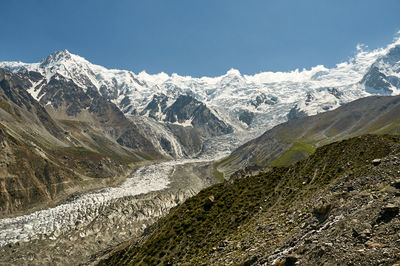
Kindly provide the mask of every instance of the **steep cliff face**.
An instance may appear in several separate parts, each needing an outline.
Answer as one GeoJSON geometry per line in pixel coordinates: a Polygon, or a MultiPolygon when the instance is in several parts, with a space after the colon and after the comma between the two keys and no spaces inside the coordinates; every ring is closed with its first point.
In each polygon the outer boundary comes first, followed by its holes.
{"type": "Polygon", "coordinates": [[[63,131],[54,121],[42,106],[26,91],[24,86],[27,81],[20,78],[20,77],[0,68],[0,107],[2,110],[1,117],[1,121],[4,121],[17,124],[20,123],[27,123],[30,125],[36,125],[43,128],[56,138],[61,140],[65,139],[63,135],[63,131]]]}
{"type": "Polygon", "coordinates": [[[185,95],[181,95],[177,99],[170,107],[166,108],[164,121],[172,123],[182,124],[193,127],[199,131],[201,136],[205,138],[207,137],[223,135],[224,134],[232,133],[233,131],[232,127],[219,119],[211,111],[206,105],[191,96],[185,95]]]}
{"type": "Polygon", "coordinates": [[[33,89],[39,92],[37,96],[41,105],[45,107],[52,117],[59,120],[68,120],[84,122],[97,129],[100,133],[113,139],[121,145],[141,153],[157,158],[162,158],[149,141],[143,136],[132,122],[126,118],[122,112],[112,103],[101,95],[92,85],[85,89],[80,87],[70,80],[59,74],[54,74],[48,82],[44,80],[37,87],[33,89]]]}
{"type": "Polygon", "coordinates": [[[30,96],[22,86],[22,81],[6,71],[0,70],[0,113],[1,117],[0,128],[0,146],[1,150],[0,159],[1,169],[0,180],[1,192],[0,213],[1,215],[13,213],[20,210],[31,208],[41,202],[47,202],[56,198],[62,191],[66,189],[73,180],[77,181],[78,177],[72,170],[61,168],[46,155],[43,145],[38,145],[32,141],[34,135],[38,135],[43,131],[43,137],[54,143],[66,141],[63,130],[57,124],[48,114],[44,108],[30,96]],[[31,131],[25,131],[32,126],[31,131]]]}
{"type": "Polygon", "coordinates": [[[215,115],[212,112],[206,105],[192,97],[192,96],[185,95],[183,96],[179,96],[175,102],[164,110],[163,118],[162,121],[167,122],[167,126],[177,138],[183,147],[191,153],[198,153],[202,147],[203,141],[212,137],[228,134],[233,132],[232,127],[221,120],[215,115]]]}
{"type": "Polygon", "coordinates": [[[367,135],[323,146],[307,159],[289,167],[274,168],[256,175],[237,179],[205,189],[176,208],[172,209],[169,215],[159,221],[143,238],[115,249],[101,264],[147,264],[160,265],[164,264],[261,265],[279,264],[292,265],[296,263],[310,265],[337,263],[342,265],[351,264],[367,265],[373,262],[390,265],[399,261],[400,248],[397,244],[400,239],[397,229],[400,225],[400,202],[398,198],[400,187],[398,178],[400,146],[400,138],[396,136],[381,136],[367,135]]]}

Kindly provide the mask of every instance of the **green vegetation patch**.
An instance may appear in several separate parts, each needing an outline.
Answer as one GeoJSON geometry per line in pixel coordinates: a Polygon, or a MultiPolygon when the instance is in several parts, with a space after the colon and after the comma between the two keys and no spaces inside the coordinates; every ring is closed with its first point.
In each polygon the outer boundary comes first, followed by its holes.
{"type": "Polygon", "coordinates": [[[219,166],[223,163],[224,163],[224,161],[220,161],[215,163],[212,165],[212,172],[213,176],[217,181],[222,182],[224,181],[224,173],[220,172],[218,169],[219,166]]]}
{"type": "Polygon", "coordinates": [[[397,120],[390,123],[384,124],[374,124],[370,126],[366,129],[367,132],[373,134],[400,134],[400,120],[397,120]]]}
{"type": "Polygon", "coordinates": [[[270,166],[286,166],[291,164],[297,161],[304,159],[315,152],[315,146],[311,144],[299,142],[294,142],[289,150],[283,153],[281,156],[274,160],[269,163],[270,166]]]}
{"type": "Polygon", "coordinates": [[[82,147],[64,147],[59,149],[60,152],[73,157],[74,159],[83,160],[87,160],[94,161],[94,162],[102,160],[106,156],[102,154],[86,149],[88,148],[82,147]]]}

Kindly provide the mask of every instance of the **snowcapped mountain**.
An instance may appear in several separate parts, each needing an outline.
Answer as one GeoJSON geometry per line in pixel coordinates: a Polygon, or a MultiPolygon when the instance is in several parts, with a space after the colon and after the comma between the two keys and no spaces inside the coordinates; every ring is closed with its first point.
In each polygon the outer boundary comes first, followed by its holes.
{"type": "MultiPolygon", "coordinates": [[[[222,76],[197,78],[175,74],[170,75],[163,73],[153,75],[143,72],[136,74],[130,71],[109,69],[91,63],[79,56],[64,50],[52,54],[38,63],[1,62],[0,67],[8,69],[16,73],[30,73],[28,92],[42,104],[54,104],[51,97],[45,97],[49,92],[44,89],[51,80],[63,78],[71,81],[87,94],[95,92],[115,104],[126,116],[143,122],[144,117],[150,121],[160,123],[164,129],[157,128],[162,131],[173,124],[186,128],[195,125],[197,113],[186,114],[177,118],[176,102],[180,99],[179,108],[184,108],[181,96],[190,96],[192,100],[185,103],[193,105],[194,100],[206,107],[208,118],[213,120],[215,125],[225,125],[224,130],[220,129],[200,137],[201,141],[230,132],[229,127],[234,131],[231,142],[233,147],[281,122],[303,116],[311,115],[333,109],[353,100],[375,94],[394,95],[400,93],[400,39],[384,48],[366,52],[359,46],[357,54],[346,62],[338,64],[332,69],[320,65],[308,70],[285,72],[264,72],[253,75],[242,75],[238,70],[232,69],[222,76]],[[171,115],[171,107],[175,113],[171,115]],[[42,78],[36,78],[39,73],[42,78]]],[[[181,136],[176,134],[176,140],[169,140],[170,144],[164,142],[164,146],[171,147],[171,142],[180,141],[181,136]]]]}

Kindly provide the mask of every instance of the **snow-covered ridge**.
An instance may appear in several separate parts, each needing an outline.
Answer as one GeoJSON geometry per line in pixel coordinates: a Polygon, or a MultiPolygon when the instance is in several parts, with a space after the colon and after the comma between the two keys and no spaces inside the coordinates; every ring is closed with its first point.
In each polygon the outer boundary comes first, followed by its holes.
{"type": "MultiPolygon", "coordinates": [[[[66,50],[55,52],[40,62],[30,64],[18,62],[0,62],[0,66],[16,72],[26,70],[40,72],[48,80],[57,73],[72,80],[84,89],[90,86],[97,88],[100,93],[111,100],[126,114],[139,114],[152,99],[154,94],[163,94],[168,96],[170,104],[180,95],[188,94],[207,105],[211,109],[215,111],[237,130],[247,130],[252,128],[265,129],[286,120],[287,113],[296,106],[305,113],[311,115],[338,107],[344,103],[373,94],[379,94],[379,91],[365,90],[365,84],[359,83],[374,63],[383,73],[395,77],[400,77],[400,60],[397,54],[400,44],[400,39],[396,39],[393,43],[384,48],[368,51],[362,46],[358,46],[356,55],[345,62],[339,63],[333,68],[329,68],[319,65],[310,69],[296,70],[288,72],[264,72],[253,75],[243,75],[236,69],[229,70],[225,75],[214,77],[202,77],[198,78],[174,74],[170,75],[163,73],[152,75],[143,71],[138,74],[124,70],[109,69],[91,63],[82,57],[72,54],[66,50]],[[254,122],[249,127],[237,118],[242,111],[247,111],[255,114],[254,122]]],[[[397,94],[400,90],[392,86],[392,94],[397,94]]],[[[38,90],[29,90],[38,95],[38,90]]]]}

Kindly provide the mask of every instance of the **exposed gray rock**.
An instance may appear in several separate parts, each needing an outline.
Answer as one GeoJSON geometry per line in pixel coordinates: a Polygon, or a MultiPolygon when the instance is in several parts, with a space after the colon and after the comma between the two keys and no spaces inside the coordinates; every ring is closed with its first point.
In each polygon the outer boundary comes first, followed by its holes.
{"type": "Polygon", "coordinates": [[[239,120],[243,122],[249,126],[252,122],[254,117],[254,113],[253,113],[249,111],[245,110],[241,112],[239,116],[239,120]]]}
{"type": "Polygon", "coordinates": [[[294,120],[299,118],[306,117],[307,115],[307,113],[302,110],[301,111],[297,105],[291,109],[287,115],[287,119],[290,120],[294,120]]]}
{"type": "Polygon", "coordinates": [[[375,166],[379,165],[382,161],[381,159],[374,159],[373,161],[372,159],[372,164],[375,166]]]}
{"type": "Polygon", "coordinates": [[[142,115],[146,115],[147,114],[148,116],[157,120],[160,120],[164,114],[165,110],[167,106],[168,97],[167,96],[163,94],[158,94],[160,95],[153,95],[153,99],[152,100],[145,108],[140,114],[142,115]]]}
{"type": "Polygon", "coordinates": [[[374,66],[370,68],[370,69],[360,82],[366,86],[366,90],[372,93],[375,93],[379,91],[385,94],[389,94],[392,93],[391,87],[391,83],[388,81],[388,77],[385,74],[381,73],[379,69],[375,66],[374,66]]]}

